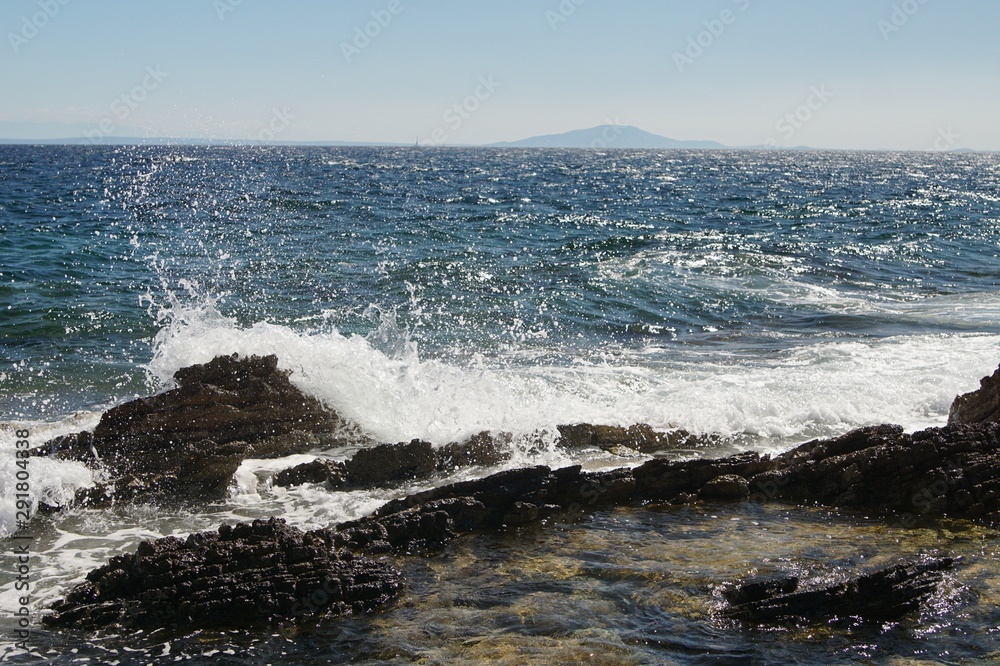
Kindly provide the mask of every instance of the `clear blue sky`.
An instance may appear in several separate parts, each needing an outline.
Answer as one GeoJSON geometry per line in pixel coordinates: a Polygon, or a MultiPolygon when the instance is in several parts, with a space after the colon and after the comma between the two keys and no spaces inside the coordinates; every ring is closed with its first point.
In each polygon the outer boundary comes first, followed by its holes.
{"type": "Polygon", "coordinates": [[[864,149],[1000,148],[1000,3],[993,0],[465,0],[129,0],[3,0],[0,4],[0,138],[50,138],[98,131],[113,134],[287,140],[428,141],[438,129],[438,143],[487,143],[618,122],[677,139],[713,139],[730,145],[775,144],[864,149]],[[354,40],[367,23],[373,38],[354,40]]]}

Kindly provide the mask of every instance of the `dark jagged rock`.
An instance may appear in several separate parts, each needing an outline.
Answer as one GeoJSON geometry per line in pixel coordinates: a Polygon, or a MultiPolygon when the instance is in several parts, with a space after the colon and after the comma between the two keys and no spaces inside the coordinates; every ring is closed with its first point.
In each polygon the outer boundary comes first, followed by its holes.
{"type": "Polygon", "coordinates": [[[274,517],[191,535],[185,541],[172,536],[140,544],[136,553],[115,557],[106,565],[91,572],[84,581],[53,607],[56,613],[42,618],[47,626],[86,629],[113,627],[124,629],[167,627],[243,627],[258,623],[310,615],[335,616],[373,611],[390,603],[400,595],[403,583],[399,572],[386,563],[365,558],[336,548],[336,536],[326,529],[303,533],[274,517]]]}
{"type": "Polygon", "coordinates": [[[750,452],[715,460],[651,460],[633,469],[619,469],[603,472],[582,472],[579,466],[553,471],[543,466],[501,472],[481,479],[442,486],[387,503],[372,515],[372,520],[407,511],[436,501],[463,499],[483,505],[486,512],[477,523],[477,528],[521,524],[561,511],[570,511],[591,506],[655,501],[690,502],[696,498],[706,500],[780,500],[848,507],[863,507],[910,517],[947,515],[996,522],[1000,516],[1000,423],[987,425],[930,429],[909,435],[896,425],[864,428],[834,439],[809,442],[773,459],[750,452]]]}
{"type": "Polygon", "coordinates": [[[862,507],[899,515],[908,520],[946,515],[955,518],[974,518],[990,523],[1000,522],[1000,422],[974,425],[932,428],[910,434],[895,426],[865,428],[834,439],[807,443],[774,459],[771,469],[762,472],[750,480],[752,497],[757,500],[775,499],[798,502],[805,501],[845,507],[862,507]]]}
{"type": "Polygon", "coordinates": [[[733,474],[726,474],[714,478],[705,484],[698,493],[698,498],[705,500],[742,500],[749,499],[750,494],[749,483],[744,477],[733,474]]]}
{"type": "Polygon", "coordinates": [[[416,439],[407,442],[380,445],[358,451],[353,458],[343,463],[318,459],[280,472],[274,477],[274,485],[286,487],[309,483],[325,483],[329,489],[345,490],[381,486],[400,481],[427,477],[438,471],[445,472],[468,466],[495,466],[509,459],[512,454],[510,446],[513,437],[505,433],[495,436],[485,431],[461,442],[453,442],[435,450],[429,442],[416,439]]]}
{"type": "Polygon", "coordinates": [[[896,620],[918,609],[936,590],[944,571],[952,567],[954,561],[948,557],[920,562],[902,563],[865,574],[840,584],[807,591],[796,591],[800,581],[794,577],[750,582],[723,592],[727,604],[721,611],[722,616],[753,624],[798,623],[812,624],[859,617],[867,621],[882,622],[896,620]]]}
{"type": "Polygon", "coordinates": [[[325,483],[332,488],[339,488],[347,483],[346,468],[343,463],[331,460],[316,459],[308,463],[304,463],[281,471],[275,474],[273,481],[273,485],[281,487],[290,487],[308,483],[325,483]]]}
{"type": "Polygon", "coordinates": [[[481,479],[447,485],[388,502],[368,517],[339,525],[340,544],[365,552],[410,551],[439,546],[454,535],[476,529],[521,525],[558,511],[572,510],[586,506],[624,500],[631,497],[635,484],[628,470],[600,473],[584,473],[579,466],[554,471],[544,466],[499,472],[481,479]]]}
{"type": "Polygon", "coordinates": [[[510,459],[512,454],[511,448],[513,437],[510,433],[501,433],[494,435],[488,431],[483,431],[461,442],[453,442],[446,445],[437,450],[437,469],[443,471],[449,471],[461,467],[498,465],[510,459]]]}
{"type": "Polygon", "coordinates": [[[669,501],[684,493],[698,494],[706,484],[721,476],[733,475],[749,479],[772,468],[774,463],[767,458],[763,458],[755,453],[748,452],[729,457],[713,460],[700,459],[685,461],[672,461],[661,459],[650,460],[633,470],[637,485],[637,497],[646,500],[658,500],[669,501]]]}
{"type": "Polygon", "coordinates": [[[636,424],[628,427],[580,423],[558,426],[559,437],[558,445],[569,449],[590,448],[598,448],[611,452],[616,452],[622,449],[637,451],[641,453],[652,453],[669,449],[692,448],[719,441],[719,436],[700,436],[681,429],[665,432],[657,431],[647,424],[636,424]]]}
{"type": "Polygon", "coordinates": [[[208,363],[183,368],[175,373],[177,388],[151,397],[134,400],[106,411],[94,431],[94,441],[101,444],[97,451],[103,456],[128,453],[122,450],[209,440],[220,444],[241,441],[258,448],[269,438],[300,432],[333,432],[347,425],[316,399],[302,393],[288,380],[288,373],[278,369],[276,356],[240,358],[235,355],[217,357],[208,363]]]}
{"type": "Polygon", "coordinates": [[[978,390],[958,396],[953,402],[950,408],[948,421],[949,425],[957,425],[983,423],[1000,421],[1000,367],[991,376],[982,378],[978,390]]]}
{"type": "Polygon", "coordinates": [[[340,524],[337,529],[337,543],[370,554],[384,553],[393,550],[409,552],[439,547],[457,534],[479,528],[487,523],[490,513],[485,505],[471,497],[464,496],[426,501],[419,505],[340,524]]]}
{"type": "Polygon", "coordinates": [[[481,479],[452,484],[414,494],[402,499],[391,501],[376,511],[374,516],[381,517],[409,509],[429,502],[467,497],[477,501],[487,508],[489,514],[484,522],[493,525],[501,525],[503,516],[510,510],[516,501],[537,502],[542,501],[547,495],[554,479],[549,467],[537,466],[513,470],[503,471],[481,479]]]}
{"type": "Polygon", "coordinates": [[[211,499],[223,497],[239,464],[248,457],[268,458],[303,453],[336,436],[335,433],[357,435],[344,420],[290,383],[287,372],[278,369],[276,356],[239,358],[235,355],[218,357],[208,363],[184,368],[175,373],[177,388],[146,398],[134,400],[105,412],[93,433],[79,433],[52,440],[33,452],[37,455],[52,455],[103,466],[109,480],[107,488],[90,489],[80,497],[85,500],[112,499],[127,501],[155,498],[178,499],[211,499]]]}
{"type": "Polygon", "coordinates": [[[426,441],[415,439],[405,444],[386,444],[359,450],[345,465],[347,481],[351,486],[370,486],[384,483],[428,476],[437,469],[437,460],[432,444],[426,441]]]}

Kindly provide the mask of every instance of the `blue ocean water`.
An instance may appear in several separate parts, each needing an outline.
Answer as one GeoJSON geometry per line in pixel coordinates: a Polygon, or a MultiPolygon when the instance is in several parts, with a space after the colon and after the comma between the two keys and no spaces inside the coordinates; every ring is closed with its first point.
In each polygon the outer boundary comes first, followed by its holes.
{"type": "MultiPolygon", "coordinates": [[[[294,381],[385,442],[421,437],[439,445],[487,429],[531,436],[508,465],[622,465],[630,461],[538,447],[538,437],[564,422],[635,423],[724,435],[693,455],[712,456],[743,449],[771,452],[871,423],[895,422],[912,429],[945,423],[950,402],[1000,364],[1000,156],[987,154],[269,147],[130,147],[0,146],[0,536],[14,532],[14,431],[29,428],[33,442],[92,427],[106,407],[169,386],[174,370],[226,353],[275,353],[294,381]]],[[[711,658],[778,663],[812,659],[816,637],[810,634],[779,640],[741,633],[706,620],[718,580],[791,564],[815,570],[858,565],[856,542],[881,544],[860,559],[959,549],[978,564],[965,580],[987,599],[956,619],[822,637],[827,654],[858,660],[887,654],[984,655],[997,622],[989,597],[997,559],[995,535],[888,527],[880,521],[740,506],[715,514],[608,512],[576,527],[463,541],[441,558],[409,561],[414,600],[373,621],[360,617],[313,633],[103,637],[85,640],[35,629],[40,657],[56,663],[134,658],[149,661],[243,653],[252,662],[339,663],[346,660],[469,659],[494,640],[545,662],[602,651],[626,663],[710,663],[711,658]],[[460,603],[468,576],[545,603],[514,608],[460,603]],[[496,555],[511,576],[469,564],[496,555]],[[833,564],[830,543],[844,545],[833,564]]],[[[277,514],[306,529],[364,515],[388,499],[424,486],[334,494],[314,487],[270,488],[269,475],[311,456],[243,463],[227,501],[201,509],[144,506],[72,511],[32,520],[36,551],[32,608],[39,613],[95,567],[149,538],[216,528],[219,523],[277,514]]],[[[41,458],[32,461],[32,502],[66,503],[98,473],[78,463],[41,458]]],[[[0,608],[16,606],[12,575],[1,570],[0,608]]],[[[965,593],[959,585],[940,602],[946,609],[965,593]]]]}

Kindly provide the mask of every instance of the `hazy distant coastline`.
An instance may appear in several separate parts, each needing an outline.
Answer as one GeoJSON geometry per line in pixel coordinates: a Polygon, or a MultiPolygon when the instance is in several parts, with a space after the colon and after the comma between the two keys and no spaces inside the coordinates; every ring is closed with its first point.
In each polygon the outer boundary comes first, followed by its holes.
{"type": "MultiPolygon", "coordinates": [[[[451,144],[441,145],[418,141],[413,144],[394,142],[322,140],[320,141],[270,141],[221,138],[120,136],[102,136],[94,138],[85,136],[33,139],[14,139],[0,138],[0,144],[17,145],[184,145],[211,146],[276,146],[379,147],[405,147],[424,148],[449,147],[607,149],[756,150],[838,150],[801,145],[792,147],[765,144],[738,146],[728,145],[712,140],[681,140],[658,135],[633,126],[607,124],[555,134],[539,135],[517,140],[483,144],[451,144]]],[[[946,152],[981,152],[966,148],[957,148],[946,152]]],[[[0,122],[0,133],[4,129],[0,122]]]]}

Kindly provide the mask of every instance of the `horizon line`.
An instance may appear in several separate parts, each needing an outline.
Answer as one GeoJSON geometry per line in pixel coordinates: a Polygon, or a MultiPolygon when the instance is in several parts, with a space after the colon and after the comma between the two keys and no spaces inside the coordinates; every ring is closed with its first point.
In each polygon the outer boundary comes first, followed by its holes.
{"type": "Polygon", "coordinates": [[[399,148],[431,149],[472,148],[507,150],[591,150],[596,151],[617,150],[670,151],[730,151],[735,150],[771,152],[841,152],[970,153],[995,154],[1000,150],[985,150],[969,148],[952,148],[944,150],[903,148],[835,148],[804,146],[767,146],[763,145],[702,147],[672,147],[660,148],[617,146],[610,145],[598,147],[523,146],[503,145],[514,142],[498,142],[490,144],[446,144],[436,145],[395,142],[325,140],[272,141],[175,137],[158,138],[124,137],[104,137],[109,140],[95,142],[86,138],[28,139],[0,138],[0,146],[15,146],[132,147],[162,147],[183,146],[206,147],[346,147],[399,148]]]}

